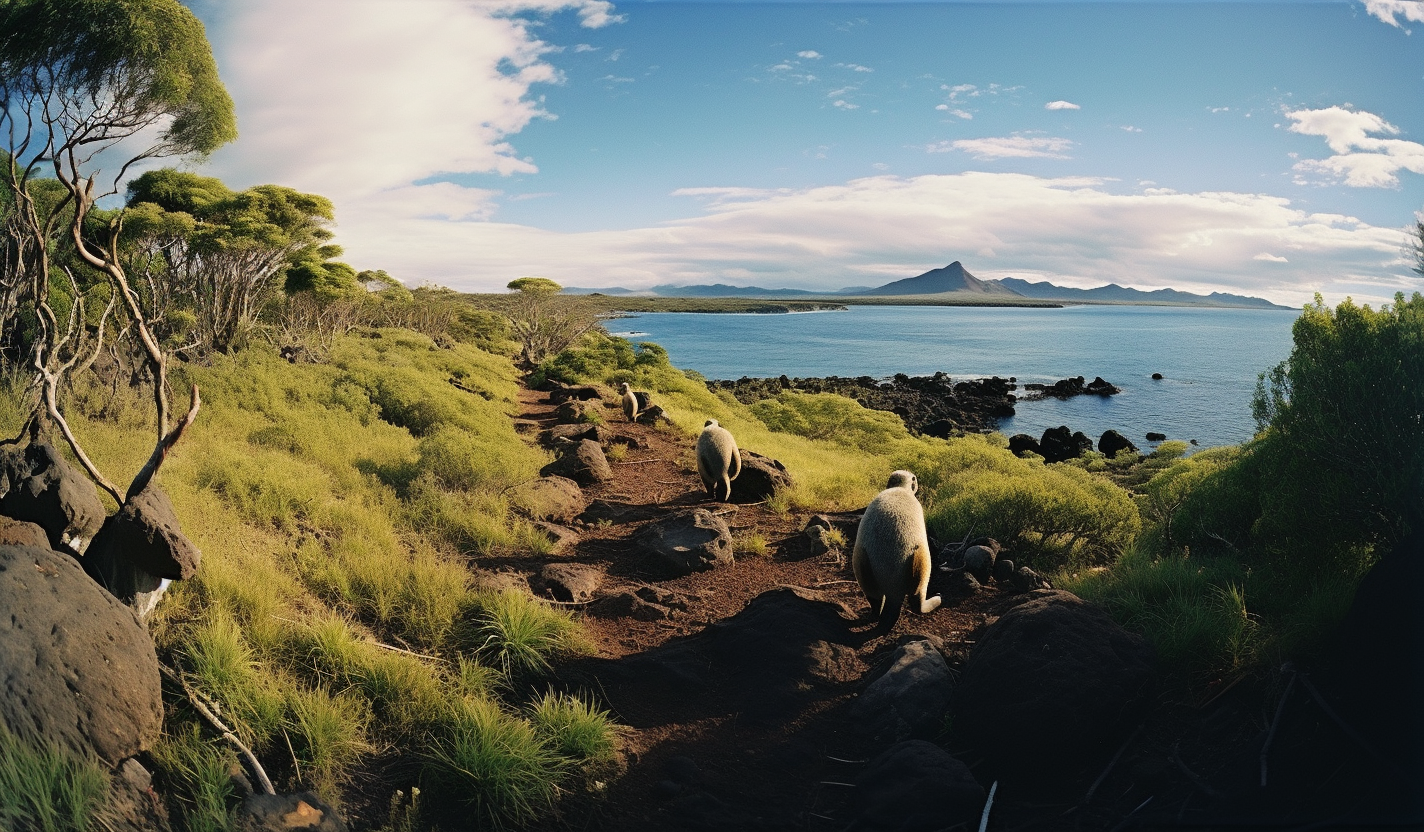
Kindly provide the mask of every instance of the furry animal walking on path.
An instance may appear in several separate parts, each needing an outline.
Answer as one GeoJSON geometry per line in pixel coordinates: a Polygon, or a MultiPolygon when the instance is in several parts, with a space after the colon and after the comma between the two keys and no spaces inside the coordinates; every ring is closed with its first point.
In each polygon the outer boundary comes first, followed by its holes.
{"type": "Polygon", "coordinates": [[[622,408],[628,422],[635,422],[639,413],[639,403],[638,398],[627,382],[620,383],[620,389],[622,401],[622,408]]]}
{"type": "Polygon", "coordinates": [[[941,605],[941,596],[926,597],[931,570],[931,557],[922,507],[916,495],[918,484],[915,475],[904,470],[891,473],[886,488],[871,501],[861,520],[854,545],[852,563],[855,576],[867,598],[877,621],[876,631],[889,632],[897,622],[907,597],[914,597],[916,610],[921,614],[929,614],[941,605]]]}
{"type": "Polygon", "coordinates": [[[734,437],[714,419],[708,419],[699,437],[696,446],[697,469],[704,487],[714,500],[730,501],[731,483],[741,473],[741,459],[734,437]]]}

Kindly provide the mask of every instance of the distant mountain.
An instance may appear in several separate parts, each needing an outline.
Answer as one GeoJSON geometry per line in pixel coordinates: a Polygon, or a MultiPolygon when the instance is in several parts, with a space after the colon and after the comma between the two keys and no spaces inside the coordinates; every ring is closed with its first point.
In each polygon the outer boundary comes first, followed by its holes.
{"type": "Polygon", "coordinates": [[[1011,277],[987,282],[998,284],[1020,295],[1036,299],[1091,303],[1159,303],[1175,305],[1198,305],[1202,306],[1289,309],[1260,298],[1215,292],[1207,296],[1170,289],[1146,291],[1111,284],[1091,289],[1081,289],[1057,286],[1049,282],[1031,282],[1011,277]]]}
{"type": "Polygon", "coordinates": [[[859,295],[877,296],[932,295],[949,292],[970,293],[1018,297],[1019,293],[994,281],[984,281],[975,277],[965,269],[958,260],[945,267],[932,270],[915,277],[902,279],[878,287],[853,292],[859,295]]]}

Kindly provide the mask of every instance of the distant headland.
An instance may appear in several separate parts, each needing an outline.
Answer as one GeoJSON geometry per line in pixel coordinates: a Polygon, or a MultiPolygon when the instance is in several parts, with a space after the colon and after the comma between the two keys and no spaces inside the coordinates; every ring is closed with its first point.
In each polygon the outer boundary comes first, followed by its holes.
{"type": "MultiPolygon", "coordinates": [[[[1148,291],[1111,284],[1090,289],[1057,286],[1049,282],[1033,282],[1011,277],[994,280],[979,279],[971,274],[958,260],[944,267],[875,287],[853,286],[831,291],[820,291],[721,284],[677,286],[663,283],[641,291],[618,287],[600,288],[566,287],[568,294],[599,295],[625,302],[641,299],[737,298],[767,300],[831,301],[845,305],[971,305],[1057,307],[1065,304],[1156,305],[1226,308],[1291,309],[1260,298],[1218,292],[1202,295],[1168,288],[1148,291]]],[[[764,311],[791,311],[769,308],[764,311]]]]}

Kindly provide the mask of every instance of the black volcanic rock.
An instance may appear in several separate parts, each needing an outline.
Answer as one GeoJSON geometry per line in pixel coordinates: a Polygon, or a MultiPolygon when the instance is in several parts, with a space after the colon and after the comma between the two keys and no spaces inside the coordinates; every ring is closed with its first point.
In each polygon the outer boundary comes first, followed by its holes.
{"type": "Polygon", "coordinates": [[[855,400],[864,407],[898,414],[911,432],[942,438],[968,432],[987,432],[996,429],[998,417],[1014,415],[1016,383],[997,377],[957,382],[942,372],[929,376],[909,376],[898,373],[892,380],[883,382],[867,376],[852,379],[832,376],[823,378],[743,378],[735,381],[715,380],[706,383],[711,390],[727,390],[742,403],[749,404],[786,392],[839,394],[855,400]]]}

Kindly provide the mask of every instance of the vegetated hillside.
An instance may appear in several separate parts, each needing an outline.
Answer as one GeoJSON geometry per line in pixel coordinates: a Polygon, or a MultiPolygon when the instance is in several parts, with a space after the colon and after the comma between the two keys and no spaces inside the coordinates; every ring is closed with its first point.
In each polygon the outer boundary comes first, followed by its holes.
{"type": "Polygon", "coordinates": [[[1032,282],[1018,278],[1008,277],[989,282],[999,285],[1025,297],[1066,302],[1096,303],[1148,304],[1276,309],[1291,309],[1260,298],[1218,292],[1202,295],[1172,289],[1140,290],[1113,284],[1087,289],[1057,286],[1048,281],[1032,282]]]}
{"type": "Polygon", "coordinates": [[[996,282],[980,280],[967,271],[958,260],[947,266],[929,271],[917,276],[894,281],[871,289],[861,290],[856,294],[877,296],[928,295],[952,292],[1002,296],[1010,298],[1018,297],[1019,293],[996,282]]]}

